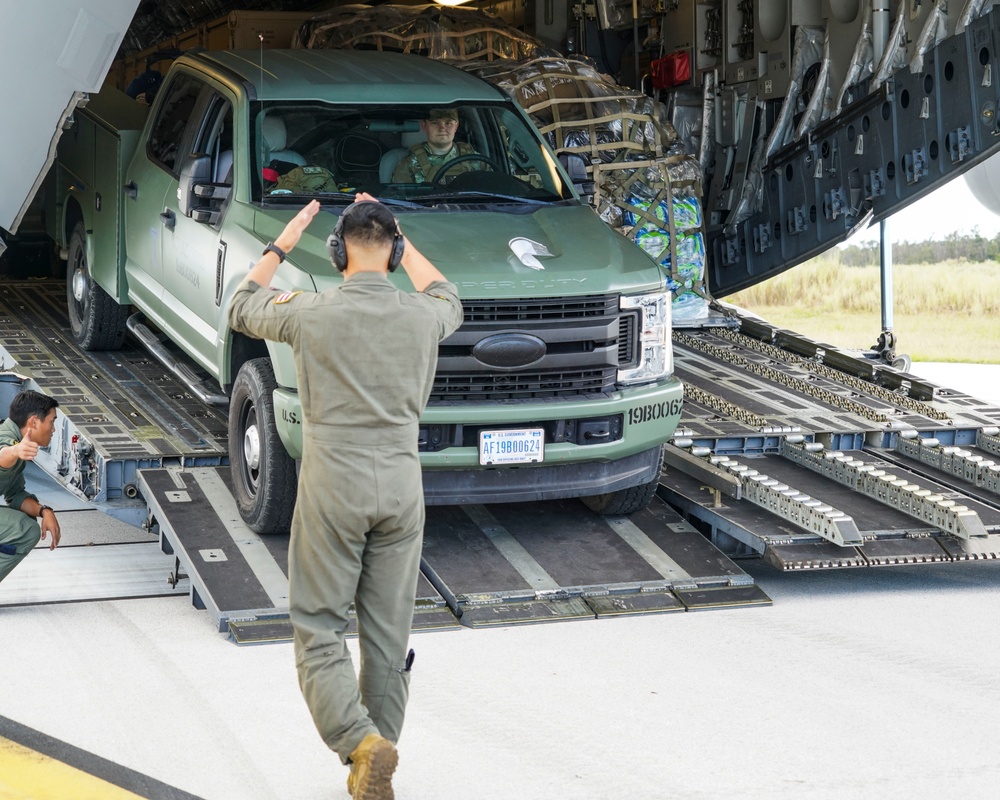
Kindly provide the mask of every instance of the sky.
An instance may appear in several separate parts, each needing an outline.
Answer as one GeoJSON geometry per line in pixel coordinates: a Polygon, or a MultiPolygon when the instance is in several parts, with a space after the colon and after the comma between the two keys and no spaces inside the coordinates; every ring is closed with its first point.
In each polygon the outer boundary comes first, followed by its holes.
{"type": "MultiPolygon", "coordinates": [[[[972,234],[977,227],[978,233],[986,238],[992,238],[1000,232],[1000,217],[986,208],[975,198],[963,177],[958,177],[890,217],[888,234],[893,242],[918,242],[928,240],[943,240],[949,233],[972,234]]],[[[880,226],[876,224],[856,234],[845,243],[849,245],[878,240],[880,226]]]]}

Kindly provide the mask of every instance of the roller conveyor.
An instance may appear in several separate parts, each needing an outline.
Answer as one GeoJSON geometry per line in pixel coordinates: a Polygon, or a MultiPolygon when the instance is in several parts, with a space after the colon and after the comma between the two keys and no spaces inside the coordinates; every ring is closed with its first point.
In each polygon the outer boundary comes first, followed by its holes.
{"type": "Polygon", "coordinates": [[[758,552],[783,569],[854,567],[990,559],[1000,555],[1000,410],[994,405],[739,315],[729,316],[730,325],[674,333],[675,364],[686,385],[685,411],[666,460],[671,467],[660,484],[662,497],[700,524],[724,550],[758,552]],[[737,491],[723,485],[708,469],[720,471],[739,483],[737,491]]]}

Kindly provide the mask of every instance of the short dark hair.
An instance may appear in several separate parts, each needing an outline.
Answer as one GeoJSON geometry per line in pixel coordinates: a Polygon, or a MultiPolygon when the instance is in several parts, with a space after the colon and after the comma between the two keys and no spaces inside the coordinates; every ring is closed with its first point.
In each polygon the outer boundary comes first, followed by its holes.
{"type": "Polygon", "coordinates": [[[391,244],[397,231],[397,223],[394,215],[390,209],[380,202],[364,201],[358,203],[342,216],[342,225],[341,236],[365,247],[387,246],[391,244]]]}
{"type": "Polygon", "coordinates": [[[40,420],[44,420],[51,410],[58,407],[58,401],[54,398],[33,390],[25,390],[18,393],[11,402],[8,415],[11,420],[20,428],[24,427],[31,416],[37,416],[40,420]]]}

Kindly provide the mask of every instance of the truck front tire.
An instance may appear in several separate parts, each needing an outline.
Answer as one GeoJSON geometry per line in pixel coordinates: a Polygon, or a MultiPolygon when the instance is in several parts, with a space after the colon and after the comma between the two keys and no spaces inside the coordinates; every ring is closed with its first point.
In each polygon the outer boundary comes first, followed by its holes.
{"type": "Polygon", "coordinates": [[[630,515],[646,508],[652,500],[655,495],[659,482],[658,478],[648,483],[604,494],[580,498],[590,510],[602,515],[630,515]]]}
{"type": "Polygon", "coordinates": [[[83,223],[79,222],[74,228],[69,241],[67,263],[67,296],[68,316],[72,338],[83,349],[89,351],[117,350],[121,348],[125,338],[128,307],[119,306],[93,279],[87,262],[86,235],[83,223]]]}
{"type": "Polygon", "coordinates": [[[276,430],[273,398],[276,382],[269,358],[256,358],[243,364],[234,383],[230,401],[228,427],[230,465],[236,503],[244,522],[257,533],[289,533],[298,480],[294,461],[287,453],[276,430]]]}

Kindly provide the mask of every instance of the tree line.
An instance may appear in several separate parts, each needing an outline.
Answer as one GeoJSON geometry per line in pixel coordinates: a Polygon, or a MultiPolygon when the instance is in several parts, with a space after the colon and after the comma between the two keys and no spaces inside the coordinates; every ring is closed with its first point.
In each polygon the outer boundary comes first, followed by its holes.
{"type": "MultiPolygon", "coordinates": [[[[929,240],[918,242],[903,241],[894,243],[892,247],[892,255],[894,263],[909,264],[934,264],[952,260],[972,262],[1000,261],[1000,233],[992,238],[983,237],[975,227],[971,234],[950,233],[941,241],[929,240]]],[[[859,244],[839,248],[839,262],[845,266],[877,266],[879,262],[879,242],[863,242],[859,244]]]]}

